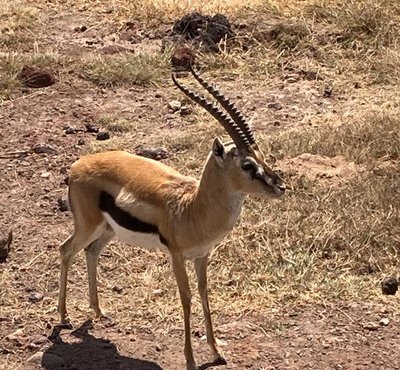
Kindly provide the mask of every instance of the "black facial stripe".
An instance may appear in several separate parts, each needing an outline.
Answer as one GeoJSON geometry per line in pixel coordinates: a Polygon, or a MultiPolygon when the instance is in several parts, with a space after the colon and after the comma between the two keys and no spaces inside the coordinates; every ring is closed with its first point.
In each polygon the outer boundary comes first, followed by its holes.
{"type": "Polygon", "coordinates": [[[147,233],[154,234],[158,234],[160,240],[162,244],[168,246],[167,240],[165,238],[159,231],[157,226],[144,222],[133,216],[128,212],[120,208],[115,204],[115,200],[113,196],[103,190],[100,194],[99,202],[99,206],[102,211],[108,213],[113,220],[120,225],[120,226],[135,232],[147,233]]]}

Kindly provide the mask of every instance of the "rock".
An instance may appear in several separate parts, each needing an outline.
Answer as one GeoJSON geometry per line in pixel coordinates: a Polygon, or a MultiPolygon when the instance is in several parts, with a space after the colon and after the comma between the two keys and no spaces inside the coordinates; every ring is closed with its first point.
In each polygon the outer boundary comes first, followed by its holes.
{"type": "Polygon", "coordinates": [[[174,100],[170,102],[169,102],[168,106],[170,110],[171,109],[174,113],[175,112],[181,109],[181,103],[179,102],[180,101],[174,100]]]}
{"type": "Polygon", "coordinates": [[[364,323],[363,328],[371,331],[375,331],[379,329],[379,325],[377,323],[371,322],[369,322],[365,324],[364,323]]]}
{"type": "Polygon", "coordinates": [[[51,172],[42,172],[40,175],[41,178],[49,178],[51,176],[51,172]]]}
{"type": "Polygon", "coordinates": [[[32,151],[37,154],[48,154],[55,153],[56,151],[51,145],[44,143],[38,143],[32,147],[32,151]]]}
{"type": "Polygon", "coordinates": [[[180,112],[181,116],[185,116],[191,114],[192,112],[192,108],[189,106],[182,106],[179,112],[180,112]]]}
{"type": "Polygon", "coordinates": [[[65,126],[64,132],[67,134],[75,134],[77,132],[76,128],[75,128],[71,126],[67,126],[66,128],[65,126]]]}
{"type": "Polygon", "coordinates": [[[85,128],[88,133],[97,133],[99,132],[99,128],[95,126],[91,123],[85,123],[85,128]]]}
{"type": "Polygon", "coordinates": [[[102,141],[110,139],[110,134],[108,132],[104,131],[100,132],[98,132],[96,136],[96,140],[98,140],[102,141]]]}
{"type": "Polygon", "coordinates": [[[168,158],[168,153],[165,149],[161,148],[139,148],[135,151],[137,155],[157,160],[165,159],[168,158]]]}
{"type": "Polygon", "coordinates": [[[113,292],[117,292],[117,293],[121,294],[123,290],[123,288],[119,286],[114,286],[112,289],[113,292]]]}
{"type": "Polygon", "coordinates": [[[28,300],[33,303],[36,303],[42,300],[44,296],[43,293],[38,292],[34,291],[32,291],[28,296],[28,300]]]}
{"type": "Polygon", "coordinates": [[[382,326],[386,326],[389,324],[390,320],[387,318],[382,318],[379,322],[380,325],[382,326]]]}
{"type": "Polygon", "coordinates": [[[43,366],[43,367],[48,369],[57,368],[64,366],[64,360],[60,357],[55,355],[42,352],[37,352],[29,358],[27,360],[28,363],[32,363],[34,364],[43,366]]]}
{"type": "Polygon", "coordinates": [[[23,86],[33,88],[40,88],[47,87],[53,85],[56,81],[54,76],[51,72],[31,66],[25,65],[22,69],[18,75],[18,78],[21,82],[23,86]]]}
{"type": "Polygon", "coordinates": [[[6,260],[8,256],[11,249],[12,238],[13,236],[12,229],[11,229],[6,233],[3,235],[4,234],[0,234],[0,263],[6,262],[6,260]]]}
{"type": "Polygon", "coordinates": [[[278,102],[271,102],[273,103],[269,103],[267,106],[269,109],[280,110],[283,108],[282,104],[278,102]]]}
{"type": "Polygon", "coordinates": [[[173,34],[182,35],[187,39],[197,39],[204,45],[214,51],[218,51],[217,45],[221,40],[233,38],[235,33],[232,30],[231,25],[227,17],[221,14],[216,14],[213,16],[207,16],[197,12],[189,13],[175,22],[173,28],[173,34]]]}
{"type": "Polygon", "coordinates": [[[77,144],[78,145],[84,145],[85,144],[85,140],[83,138],[79,138],[77,144]]]}
{"type": "Polygon", "coordinates": [[[392,277],[388,277],[381,282],[381,286],[382,292],[384,295],[395,295],[398,289],[398,287],[399,283],[396,277],[390,276],[392,277]]]}
{"type": "Polygon", "coordinates": [[[67,202],[67,200],[62,198],[58,198],[57,201],[59,209],[61,212],[65,212],[69,210],[68,200],[67,202]]]}
{"type": "Polygon", "coordinates": [[[188,70],[190,65],[194,65],[195,61],[195,54],[190,48],[186,47],[181,47],[174,50],[174,51],[171,57],[171,66],[172,66],[174,70],[188,70]]]}
{"type": "Polygon", "coordinates": [[[83,25],[85,26],[78,26],[74,28],[74,31],[77,32],[81,33],[86,31],[87,30],[87,26],[83,25]]]}

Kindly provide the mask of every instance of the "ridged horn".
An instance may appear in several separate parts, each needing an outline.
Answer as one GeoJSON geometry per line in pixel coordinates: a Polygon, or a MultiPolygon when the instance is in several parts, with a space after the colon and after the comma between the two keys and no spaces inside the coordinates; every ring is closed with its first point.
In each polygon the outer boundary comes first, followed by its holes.
{"type": "Polygon", "coordinates": [[[214,86],[209,83],[202,77],[199,74],[193,67],[190,63],[190,70],[192,74],[195,78],[221,105],[225,109],[232,119],[242,131],[245,135],[251,145],[255,143],[254,135],[249,125],[241,112],[235,105],[231,100],[224,96],[225,95],[214,86]]]}
{"type": "Polygon", "coordinates": [[[213,103],[209,101],[201,95],[198,94],[192,91],[178,82],[175,74],[172,74],[172,79],[174,83],[182,92],[196,103],[206,110],[222,125],[234,142],[238,149],[245,149],[250,146],[250,142],[240,128],[226,113],[222,111],[213,103]]]}

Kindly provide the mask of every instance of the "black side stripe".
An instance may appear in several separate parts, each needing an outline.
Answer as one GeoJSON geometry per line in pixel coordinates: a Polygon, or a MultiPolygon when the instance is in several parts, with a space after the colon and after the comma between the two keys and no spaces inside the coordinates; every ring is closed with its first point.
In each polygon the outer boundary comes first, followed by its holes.
{"type": "Polygon", "coordinates": [[[122,209],[116,205],[114,197],[105,191],[101,191],[100,195],[99,204],[100,209],[104,212],[108,213],[113,220],[122,227],[123,227],[132,231],[137,232],[154,234],[158,234],[160,239],[161,243],[167,246],[167,241],[160,233],[157,226],[140,220],[132,215],[128,212],[122,209]]]}

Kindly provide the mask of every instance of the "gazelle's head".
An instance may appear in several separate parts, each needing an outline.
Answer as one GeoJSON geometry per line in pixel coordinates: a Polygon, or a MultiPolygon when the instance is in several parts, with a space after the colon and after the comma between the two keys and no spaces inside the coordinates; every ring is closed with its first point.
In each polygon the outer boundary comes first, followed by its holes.
{"type": "Polygon", "coordinates": [[[242,114],[233,103],[218,90],[206,81],[190,66],[190,71],[195,78],[216,100],[226,111],[226,113],[221,110],[213,103],[209,101],[202,96],[181,85],[173,73],[172,78],[176,86],[190,98],[210,113],[225,129],[234,142],[224,145],[217,137],[214,141],[211,155],[224,175],[225,179],[236,191],[248,194],[263,195],[274,197],[279,197],[285,193],[285,185],[280,176],[267,165],[264,155],[255,142],[255,140],[252,130],[242,114]]]}

